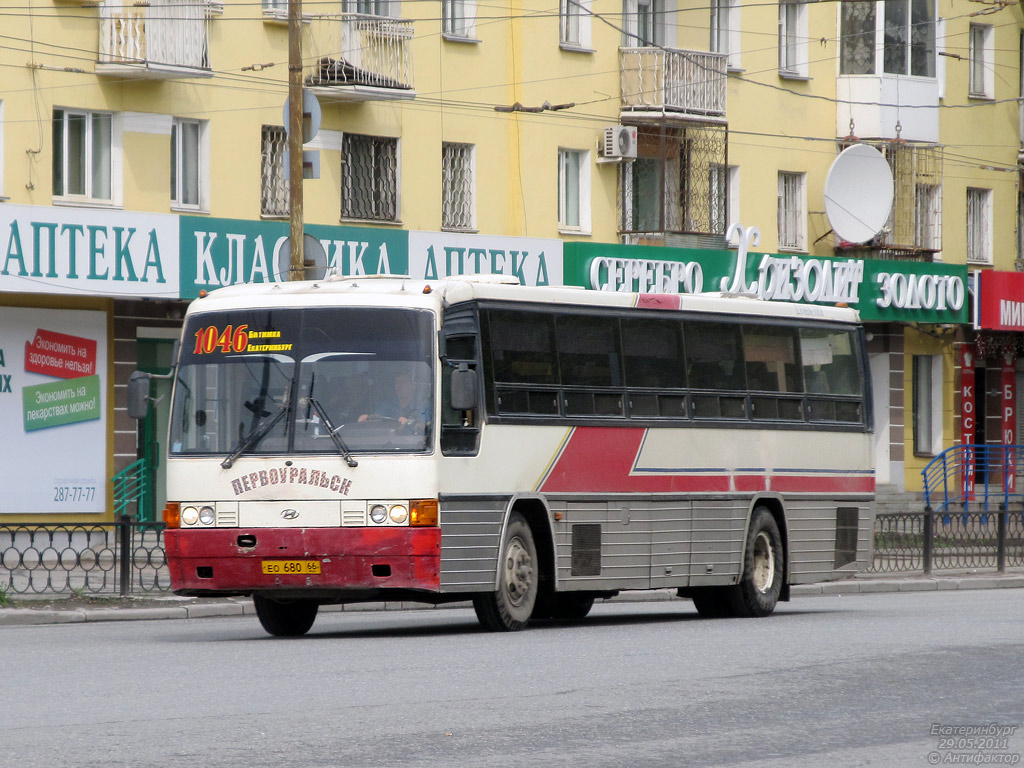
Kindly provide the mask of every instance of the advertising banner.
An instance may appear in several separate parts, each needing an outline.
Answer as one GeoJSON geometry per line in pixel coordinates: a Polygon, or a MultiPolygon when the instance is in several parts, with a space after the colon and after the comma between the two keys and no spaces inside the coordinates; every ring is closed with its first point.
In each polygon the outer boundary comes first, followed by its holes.
{"type": "Polygon", "coordinates": [[[9,292],[161,298],[178,298],[178,266],[179,262],[178,219],[176,215],[50,206],[22,206],[0,205],[0,290],[9,292]]]}
{"type": "Polygon", "coordinates": [[[106,495],[107,427],[104,415],[105,399],[103,382],[107,374],[107,314],[93,311],[0,307],[0,434],[9,447],[0,463],[0,514],[69,514],[105,512],[106,495]]]}
{"type": "Polygon", "coordinates": [[[788,254],[748,253],[743,245],[738,251],[685,249],[588,243],[566,243],[564,247],[564,283],[596,290],[649,293],[694,294],[712,292],[730,292],[756,296],[769,300],[832,305],[843,304],[860,311],[861,319],[867,322],[903,322],[964,324],[968,322],[966,265],[849,258],[835,258],[788,254]]]}
{"type": "Polygon", "coordinates": [[[978,271],[977,276],[979,294],[977,298],[978,328],[982,329],[1006,331],[1024,331],[1024,273],[995,271],[978,271]]]}

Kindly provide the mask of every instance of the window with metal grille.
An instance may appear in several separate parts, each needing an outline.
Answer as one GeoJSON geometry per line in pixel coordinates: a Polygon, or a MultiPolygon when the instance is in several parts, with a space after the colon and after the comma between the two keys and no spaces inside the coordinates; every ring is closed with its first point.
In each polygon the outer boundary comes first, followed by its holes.
{"type": "Polygon", "coordinates": [[[803,250],[805,246],[804,181],[805,173],[778,172],[778,237],[780,249],[803,250]]]}
{"type": "Polygon", "coordinates": [[[992,263],[991,189],[967,188],[967,262],[992,263]]]}
{"type": "Polygon", "coordinates": [[[285,216],[289,214],[288,189],[284,174],[284,160],[287,137],[283,127],[263,125],[262,130],[261,180],[261,216],[285,216]]]}
{"type": "Polygon", "coordinates": [[[937,251],[941,249],[941,189],[939,185],[933,184],[917,184],[915,190],[915,230],[914,245],[923,250],[937,251]]]}
{"type": "Polygon", "coordinates": [[[383,221],[398,221],[398,138],[352,134],[344,134],[342,149],[341,218],[383,221]]]}
{"type": "Polygon", "coordinates": [[[456,230],[473,230],[475,226],[474,183],[473,175],[474,165],[474,145],[446,142],[442,146],[442,228],[456,230]]]}

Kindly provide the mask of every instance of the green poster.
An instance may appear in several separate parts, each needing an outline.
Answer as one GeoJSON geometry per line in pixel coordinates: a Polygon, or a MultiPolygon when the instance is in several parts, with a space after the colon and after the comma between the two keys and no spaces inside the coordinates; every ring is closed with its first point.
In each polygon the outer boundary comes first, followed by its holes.
{"type": "Polygon", "coordinates": [[[83,377],[24,387],[22,391],[23,395],[23,408],[24,428],[26,432],[81,422],[99,419],[101,415],[100,402],[100,379],[98,375],[83,377]]]}

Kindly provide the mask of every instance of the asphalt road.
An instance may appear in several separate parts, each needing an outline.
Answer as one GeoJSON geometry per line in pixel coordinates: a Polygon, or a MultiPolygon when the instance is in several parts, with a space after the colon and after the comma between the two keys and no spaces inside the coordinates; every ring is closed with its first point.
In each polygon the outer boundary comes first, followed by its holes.
{"type": "Polygon", "coordinates": [[[1024,590],[1002,590],[807,597],[781,606],[775,616],[761,620],[700,620],[687,602],[599,605],[585,622],[575,625],[546,624],[515,634],[484,634],[469,610],[322,614],[306,638],[282,640],[265,636],[255,617],[0,627],[0,767],[211,766],[740,766],[817,768],[836,766],[922,766],[951,763],[954,754],[1024,756],[1024,590]],[[936,731],[935,726],[992,726],[1004,729],[977,733],[936,731]]]}

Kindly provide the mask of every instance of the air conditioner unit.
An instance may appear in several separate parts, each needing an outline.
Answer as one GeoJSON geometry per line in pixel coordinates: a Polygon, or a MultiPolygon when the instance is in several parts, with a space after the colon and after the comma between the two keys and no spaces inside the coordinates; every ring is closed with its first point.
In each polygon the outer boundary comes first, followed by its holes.
{"type": "Polygon", "coordinates": [[[601,150],[601,156],[606,160],[620,160],[635,159],[637,155],[637,127],[617,125],[605,127],[601,150]]]}

